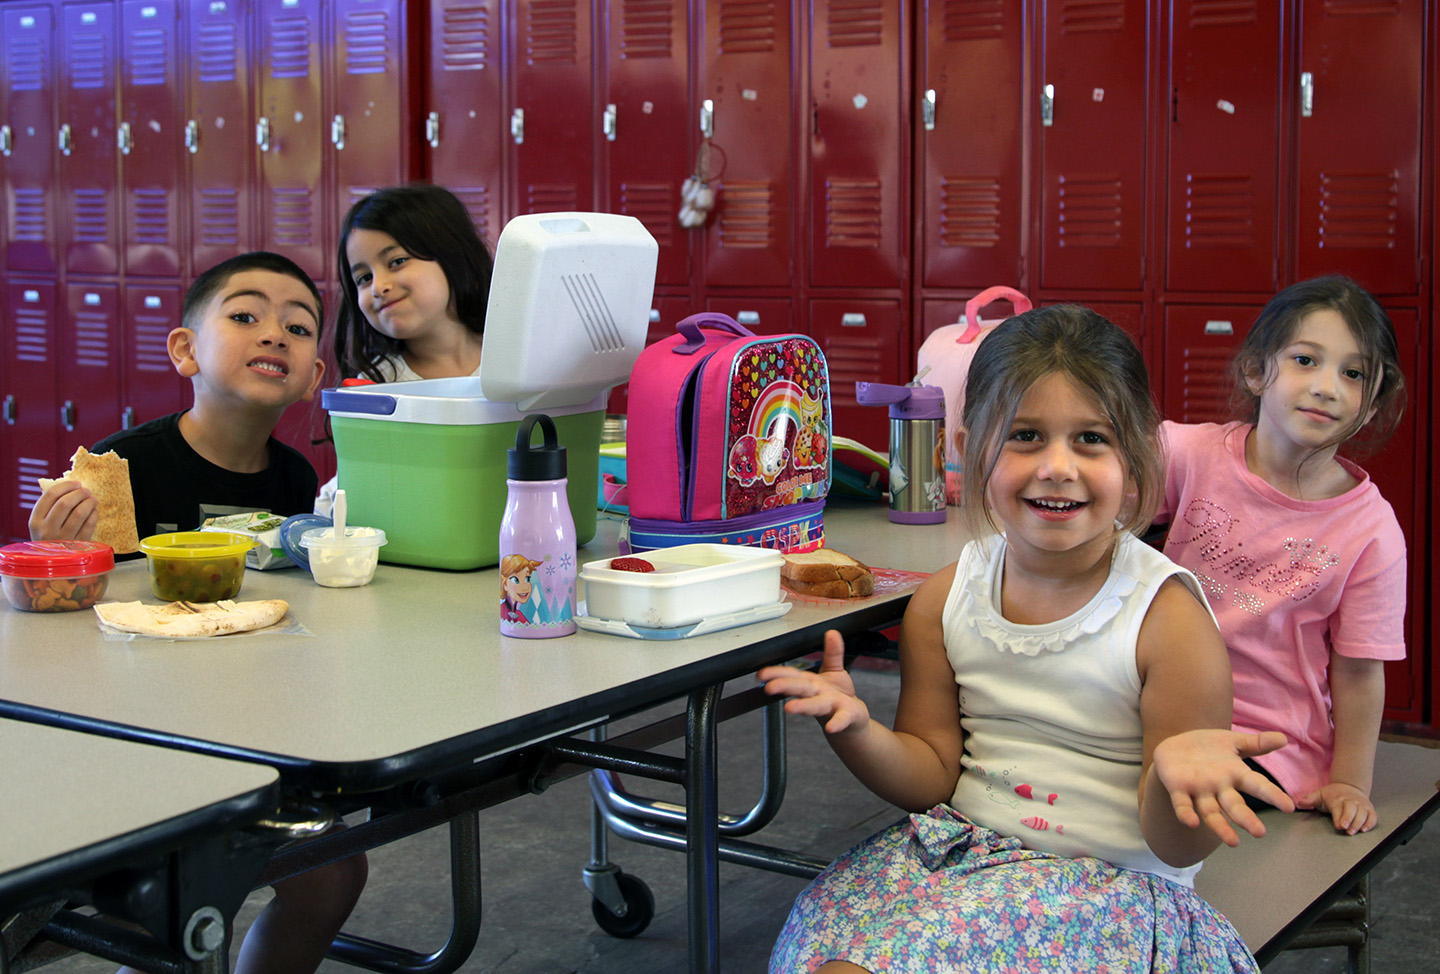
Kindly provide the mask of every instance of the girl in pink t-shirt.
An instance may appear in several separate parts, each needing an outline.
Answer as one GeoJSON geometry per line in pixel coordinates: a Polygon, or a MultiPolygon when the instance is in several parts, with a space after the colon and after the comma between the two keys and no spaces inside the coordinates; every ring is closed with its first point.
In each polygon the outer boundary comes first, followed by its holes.
{"type": "Polygon", "coordinates": [[[1171,519],[1164,553],[1199,576],[1230,651],[1235,691],[1234,728],[1245,731],[1281,730],[1291,743],[1254,760],[1303,807],[1330,814],[1336,829],[1351,834],[1372,829],[1378,818],[1369,794],[1384,699],[1383,661],[1404,658],[1405,542],[1393,512],[1363,469],[1336,453],[1342,446],[1381,445],[1394,431],[1406,401],[1393,324],[1371,295],[1346,277],[1325,277],[1295,284],[1279,293],[1264,308],[1231,363],[1236,399],[1249,422],[1225,424],[1162,424],[1167,454],[1167,485],[1158,520],[1171,519]]]}

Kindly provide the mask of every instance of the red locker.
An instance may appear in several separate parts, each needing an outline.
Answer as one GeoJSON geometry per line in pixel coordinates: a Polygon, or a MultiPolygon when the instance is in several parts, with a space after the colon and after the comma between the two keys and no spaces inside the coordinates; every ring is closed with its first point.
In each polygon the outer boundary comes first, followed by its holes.
{"type": "Polygon", "coordinates": [[[689,92],[689,5],[683,0],[618,0],[608,5],[604,83],[601,92],[601,209],[637,217],[660,244],[656,281],[658,287],[684,287],[689,285],[692,231],[679,225],[680,188],[691,171],[695,137],[689,92]]]}
{"type": "Polygon", "coordinates": [[[513,167],[510,176],[513,193],[508,211],[513,215],[568,210],[590,211],[594,208],[595,141],[600,116],[594,111],[594,50],[591,5],[585,0],[521,0],[517,4],[509,129],[513,167]]]}
{"type": "Polygon", "coordinates": [[[701,62],[698,67],[701,128],[713,138],[713,181],[718,198],[704,232],[703,281],[708,285],[758,287],[790,285],[795,277],[795,201],[792,12],[787,0],[709,0],[703,4],[703,36],[700,42],[701,62]]]}
{"type": "MultiPolygon", "coordinates": [[[[334,19],[334,51],[331,70],[332,109],[328,131],[334,155],[337,212],[333,215],[338,233],[338,221],[351,203],[378,188],[406,183],[410,174],[409,156],[418,134],[412,127],[409,100],[410,91],[406,52],[410,36],[405,0],[340,0],[329,5],[334,19]]],[[[329,268],[330,277],[338,270],[329,268]]],[[[327,253],[327,262],[335,260],[327,253]]]]}
{"type": "Polygon", "coordinates": [[[333,239],[332,220],[323,190],[325,122],[323,118],[321,54],[324,21],[321,0],[260,0],[258,5],[259,95],[255,138],[260,151],[259,164],[260,243],[263,248],[284,253],[318,281],[328,280],[332,258],[326,241],[333,239]]]}
{"type": "Polygon", "coordinates": [[[1343,4],[1308,0],[1301,6],[1299,106],[1297,124],[1298,231],[1296,239],[1298,276],[1302,279],[1333,272],[1346,273],[1377,294],[1416,294],[1420,284],[1420,178],[1423,94],[1425,5],[1423,0],[1355,0],[1343,4]]]}
{"type": "Polygon", "coordinates": [[[924,288],[982,288],[1000,283],[1021,286],[1025,273],[1023,126],[1025,47],[1025,5],[1016,3],[976,4],[957,13],[953,4],[930,0],[919,4],[918,72],[913,100],[921,123],[915,132],[920,160],[917,192],[923,251],[919,261],[924,288]]]}
{"type": "Polygon", "coordinates": [[[116,13],[111,3],[100,1],[63,4],[61,16],[61,70],[59,76],[59,198],[63,216],[62,231],[65,242],[65,268],[75,274],[116,274],[119,270],[118,169],[116,83],[116,13]]]}
{"type": "Polygon", "coordinates": [[[0,210],[4,222],[5,266],[11,271],[51,272],[57,268],[57,214],[54,207],[53,185],[56,177],[57,134],[56,101],[58,60],[55,49],[53,16],[48,6],[7,4],[0,8],[3,47],[6,114],[0,121],[0,150],[4,155],[4,165],[0,170],[6,203],[0,210]]]}
{"type": "Polygon", "coordinates": [[[792,301],[782,298],[755,298],[739,296],[711,296],[706,299],[705,310],[726,314],[756,334],[776,334],[797,332],[792,301]]]}
{"type": "Polygon", "coordinates": [[[124,324],[122,364],[123,372],[122,406],[120,427],[128,428],[188,407],[192,401],[191,383],[177,373],[168,355],[167,338],[170,331],[181,324],[182,289],[174,285],[152,285],[127,283],[123,294],[124,324]]]}
{"type": "Polygon", "coordinates": [[[4,476],[12,489],[6,492],[11,502],[0,525],[0,530],[18,538],[28,538],[28,516],[40,493],[37,477],[54,477],[65,465],[57,466],[56,423],[59,398],[57,385],[56,288],[54,281],[21,281],[9,276],[3,287],[4,312],[0,324],[8,367],[5,372],[4,403],[5,436],[0,437],[0,456],[4,463],[4,476]]]}
{"type": "Polygon", "coordinates": [[[899,300],[817,299],[811,301],[809,311],[810,331],[825,353],[830,379],[833,433],[853,438],[881,452],[889,448],[889,414],[886,408],[858,405],[855,394],[855,382],[860,381],[898,384],[909,380],[915,371],[904,361],[905,351],[901,336],[902,308],[899,300]]]}
{"type": "Polygon", "coordinates": [[[811,110],[809,114],[809,281],[814,286],[899,288],[909,248],[904,148],[908,140],[908,5],[872,0],[844,3],[815,1],[810,6],[809,61],[811,110]]]}
{"type": "Polygon", "coordinates": [[[1148,4],[1143,0],[1063,0],[1045,5],[1038,70],[1040,119],[1037,155],[1040,173],[1041,287],[1045,289],[1138,289],[1144,285],[1145,177],[1147,153],[1147,91],[1148,4]]]}
{"type": "Polygon", "coordinates": [[[119,139],[122,168],[124,262],[127,274],[174,277],[181,274],[182,106],[177,97],[180,84],[178,21],[175,0],[124,0],[121,9],[121,117],[119,139]]]}
{"type": "Polygon", "coordinates": [[[118,288],[114,283],[66,285],[64,312],[55,355],[59,370],[57,460],[63,464],[79,445],[88,447],[120,428],[121,337],[119,333],[121,318],[118,288]]]}
{"type": "Polygon", "coordinates": [[[185,79],[186,117],[184,135],[189,224],[190,268],[196,274],[229,257],[254,248],[255,125],[250,96],[252,84],[249,0],[226,0],[220,3],[191,0],[185,14],[187,49],[185,79]]]}
{"type": "Polygon", "coordinates": [[[1274,292],[1279,286],[1281,271],[1276,229],[1280,222],[1279,179],[1281,152],[1280,73],[1281,5],[1255,2],[1221,7],[1205,0],[1175,3],[1170,35],[1166,286],[1172,290],[1274,292]]]}
{"type": "Polygon", "coordinates": [[[499,0],[431,0],[426,71],[428,104],[425,125],[427,177],[431,182],[448,187],[465,203],[482,238],[493,250],[505,221],[504,182],[505,138],[503,134],[505,100],[502,5],[499,0]]]}

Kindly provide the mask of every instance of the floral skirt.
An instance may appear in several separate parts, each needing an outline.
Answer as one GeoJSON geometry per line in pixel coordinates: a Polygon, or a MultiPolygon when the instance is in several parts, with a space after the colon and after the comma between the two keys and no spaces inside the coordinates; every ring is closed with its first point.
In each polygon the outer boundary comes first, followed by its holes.
{"type": "Polygon", "coordinates": [[[868,838],[835,861],[799,895],[771,955],[770,974],[810,972],[829,960],[846,960],[873,972],[1089,972],[1115,974],[1122,972],[1259,972],[1235,927],[1191,889],[1156,875],[1121,868],[1095,858],[1068,859],[1023,848],[1021,843],[974,824],[944,804],[868,838]]]}

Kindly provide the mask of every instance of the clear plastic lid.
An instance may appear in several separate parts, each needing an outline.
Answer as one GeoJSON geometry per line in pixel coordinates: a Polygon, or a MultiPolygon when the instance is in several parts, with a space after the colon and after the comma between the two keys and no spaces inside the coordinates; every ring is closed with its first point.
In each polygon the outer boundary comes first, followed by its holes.
{"type": "Polygon", "coordinates": [[[18,542],[0,548],[0,574],[22,578],[50,578],[92,575],[112,570],[115,564],[113,548],[107,544],[89,541],[68,540],[18,542]]]}

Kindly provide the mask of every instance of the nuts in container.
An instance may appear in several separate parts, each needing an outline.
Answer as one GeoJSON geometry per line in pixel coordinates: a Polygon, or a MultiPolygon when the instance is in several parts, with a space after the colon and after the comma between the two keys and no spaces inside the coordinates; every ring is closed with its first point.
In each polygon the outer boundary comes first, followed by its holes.
{"type": "Polygon", "coordinates": [[[23,611],[49,612],[72,611],[91,607],[104,596],[114,564],[114,552],[110,545],[91,541],[58,540],[21,542],[0,547],[0,587],[10,605],[23,611]]]}

